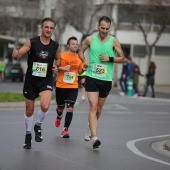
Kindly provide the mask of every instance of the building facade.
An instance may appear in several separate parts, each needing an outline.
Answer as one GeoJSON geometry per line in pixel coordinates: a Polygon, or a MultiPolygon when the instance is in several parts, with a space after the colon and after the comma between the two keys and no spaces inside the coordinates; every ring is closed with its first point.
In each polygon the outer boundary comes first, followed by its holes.
{"type": "MultiPolygon", "coordinates": [[[[84,27],[88,30],[87,34],[94,33],[97,28],[98,20],[103,14],[112,18],[112,26],[109,34],[115,35],[119,41],[122,47],[126,57],[131,57],[136,64],[138,64],[142,73],[146,74],[148,66],[148,56],[145,39],[144,35],[136,21],[139,20],[143,27],[143,28],[147,30],[147,40],[150,45],[152,45],[156,39],[160,28],[160,21],[154,19],[155,16],[148,10],[154,5],[147,2],[154,2],[154,0],[91,0],[87,0],[90,7],[92,3],[94,7],[86,13],[81,9],[84,17],[79,20],[75,19],[74,24],[69,22],[60,28],[60,35],[57,35],[59,28],[59,23],[63,23],[67,12],[67,17],[70,15],[76,14],[75,12],[69,13],[70,11],[65,10],[65,6],[69,2],[70,6],[74,3],[80,3],[83,1],[71,0],[0,0],[0,18],[2,26],[0,29],[0,44],[3,40],[4,45],[3,54],[4,58],[9,50],[9,44],[21,43],[22,44],[29,38],[39,34],[38,29],[38,25],[43,17],[52,16],[57,21],[57,27],[54,38],[61,46],[63,52],[65,49],[67,39],[71,36],[77,36],[80,43],[85,33],[80,29],[84,27]],[[77,29],[80,24],[80,22],[85,24],[77,29]],[[90,24],[91,28],[87,28],[90,24]],[[97,9],[95,13],[93,12],[97,9]],[[93,17],[93,20],[90,19],[93,17]],[[89,22],[89,20],[93,21],[89,22]]],[[[170,37],[170,22],[167,22],[165,27],[159,39],[153,47],[151,53],[151,60],[155,62],[157,66],[156,73],[156,84],[165,85],[170,85],[170,79],[168,75],[170,71],[170,45],[169,41],[170,37]]],[[[116,74],[114,78],[119,79],[122,68],[122,64],[116,64],[116,74]]],[[[166,1],[163,6],[170,11],[170,1],[166,1]]],[[[170,20],[170,14],[168,11],[166,16],[162,16],[162,19],[170,20]]],[[[144,84],[145,80],[142,76],[140,79],[140,84],[144,84]]],[[[83,7],[89,9],[88,5],[87,7],[83,7]]],[[[160,0],[161,3],[164,0],[160,0]]],[[[88,52],[86,56],[88,57],[88,52]]]]}

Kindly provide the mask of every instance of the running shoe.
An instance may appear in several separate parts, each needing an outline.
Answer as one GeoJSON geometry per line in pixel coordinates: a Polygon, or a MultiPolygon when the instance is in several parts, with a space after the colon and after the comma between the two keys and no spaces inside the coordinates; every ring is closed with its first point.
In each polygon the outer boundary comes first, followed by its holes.
{"type": "Polygon", "coordinates": [[[90,124],[88,124],[86,132],[84,138],[85,141],[90,141],[92,137],[91,132],[89,125],[90,124]]]}
{"type": "Polygon", "coordinates": [[[41,131],[42,131],[40,126],[39,126],[35,124],[34,128],[35,136],[35,141],[38,142],[42,142],[43,141],[43,137],[41,135],[41,131]]]}
{"type": "Polygon", "coordinates": [[[61,123],[62,117],[57,117],[55,122],[55,126],[58,127],[59,127],[61,123]]]}
{"type": "Polygon", "coordinates": [[[93,137],[92,144],[93,142],[92,146],[93,144],[93,149],[95,149],[99,148],[99,147],[101,144],[100,140],[96,137],[93,137]]]}
{"type": "Polygon", "coordinates": [[[69,138],[70,137],[68,131],[68,129],[66,128],[64,128],[61,134],[61,137],[64,138],[69,138]]]}
{"type": "Polygon", "coordinates": [[[124,92],[120,92],[118,93],[122,96],[125,96],[125,93],[124,92]]]}
{"type": "Polygon", "coordinates": [[[26,134],[25,138],[25,142],[23,146],[23,148],[27,149],[31,149],[31,145],[32,135],[30,134],[26,134]]]}

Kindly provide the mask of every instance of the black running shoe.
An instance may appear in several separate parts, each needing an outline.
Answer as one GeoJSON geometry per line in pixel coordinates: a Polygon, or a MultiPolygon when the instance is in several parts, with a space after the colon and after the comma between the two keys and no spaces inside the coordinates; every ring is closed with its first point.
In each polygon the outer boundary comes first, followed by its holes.
{"type": "Polygon", "coordinates": [[[97,138],[93,139],[93,149],[95,149],[99,148],[99,147],[101,144],[100,140],[96,137],[97,138]]]}
{"type": "Polygon", "coordinates": [[[31,145],[32,135],[30,134],[26,134],[25,139],[25,145],[24,143],[23,148],[27,149],[31,149],[31,145]]]}
{"type": "Polygon", "coordinates": [[[39,126],[35,124],[34,128],[35,136],[35,141],[38,142],[42,142],[43,141],[43,137],[41,135],[41,131],[42,131],[40,126],[39,126]]]}

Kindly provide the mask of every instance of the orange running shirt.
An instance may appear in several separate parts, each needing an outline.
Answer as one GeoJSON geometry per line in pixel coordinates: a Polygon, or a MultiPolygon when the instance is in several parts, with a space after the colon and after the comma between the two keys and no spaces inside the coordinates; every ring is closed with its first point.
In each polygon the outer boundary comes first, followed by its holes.
{"type": "Polygon", "coordinates": [[[78,70],[81,70],[83,66],[83,64],[81,60],[80,61],[79,57],[77,53],[75,56],[70,55],[68,51],[66,51],[61,53],[61,62],[60,67],[67,66],[65,65],[70,65],[71,67],[70,71],[60,70],[59,71],[56,83],[56,87],[63,88],[78,88],[78,70]]]}

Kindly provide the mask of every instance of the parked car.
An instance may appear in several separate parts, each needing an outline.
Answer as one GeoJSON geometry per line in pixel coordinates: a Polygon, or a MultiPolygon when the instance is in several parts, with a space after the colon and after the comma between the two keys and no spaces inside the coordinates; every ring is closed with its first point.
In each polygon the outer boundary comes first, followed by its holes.
{"type": "Polygon", "coordinates": [[[24,73],[22,68],[20,64],[19,63],[15,64],[11,63],[8,63],[6,66],[4,74],[4,80],[8,79],[12,79],[12,81],[16,81],[16,79],[19,79],[22,83],[24,79],[24,73]]]}

